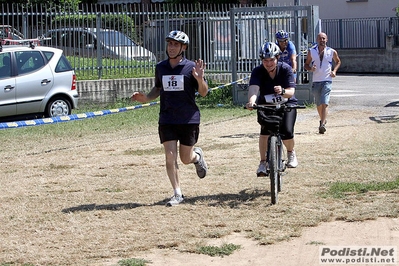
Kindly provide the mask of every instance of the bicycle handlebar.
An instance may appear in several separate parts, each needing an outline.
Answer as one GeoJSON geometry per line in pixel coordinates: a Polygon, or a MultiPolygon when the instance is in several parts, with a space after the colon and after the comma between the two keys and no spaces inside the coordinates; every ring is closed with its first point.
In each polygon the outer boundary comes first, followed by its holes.
{"type": "MultiPolygon", "coordinates": [[[[306,106],[302,105],[293,105],[291,106],[283,104],[281,105],[256,105],[251,107],[254,109],[260,109],[274,111],[288,112],[292,110],[293,109],[306,109],[306,106]]],[[[245,105],[244,108],[244,109],[248,109],[245,105]]]]}

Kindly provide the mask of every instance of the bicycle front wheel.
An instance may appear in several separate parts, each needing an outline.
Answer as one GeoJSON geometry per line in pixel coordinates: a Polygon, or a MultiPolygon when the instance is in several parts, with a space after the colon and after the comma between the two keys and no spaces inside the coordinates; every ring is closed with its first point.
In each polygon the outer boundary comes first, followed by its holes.
{"type": "Polygon", "coordinates": [[[279,146],[278,142],[278,138],[275,136],[271,136],[269,147],[269,166],[270,170],[271,196],[271,203],[275,205],[278,201],[278,193],[279,177],[278,152],[279,146]]]}

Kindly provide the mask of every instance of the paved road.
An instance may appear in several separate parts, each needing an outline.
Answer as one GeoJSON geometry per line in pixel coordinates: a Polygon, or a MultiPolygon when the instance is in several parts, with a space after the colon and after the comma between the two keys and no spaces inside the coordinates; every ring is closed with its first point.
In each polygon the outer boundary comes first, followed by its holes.
{"type": "MultiPolygon", "coordinates": [[[[378,122],[391,121],[399,121],[399,76],[389,75],[338,75],[333,81],[329,110],[329,114],[334,115],[335,111],[346,110],[360,110],[364,111],[368,110],[372,110],[373,116],[369,118],[378,122]]],[[[314,119],[315,113],[309,112],[310,113],[298,115],[298,120],[305,119],[314,119]]]]}
{"type": "Polygon", "coordinates": [[[369,75],[339,75],[333,79],[333,87],[331,95],[331,107],[348,106],[354,105],[372,107],[385,107],[383,106],[398,107],[393,109],[399,109],[399,75],[395,76],[369,75]]]}

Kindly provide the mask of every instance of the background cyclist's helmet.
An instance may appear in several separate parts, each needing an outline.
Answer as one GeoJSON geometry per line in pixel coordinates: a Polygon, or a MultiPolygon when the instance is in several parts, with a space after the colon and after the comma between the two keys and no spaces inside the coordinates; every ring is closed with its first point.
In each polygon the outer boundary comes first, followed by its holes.
{"type": "Polygon", "coordinates": [[[261,59],[270,58],[277,58],[275,57],[281,54],[281,51],[277,44],[273,42],[265,42],[261,48],[260,47],[259,55],[261,59]]]}
{"type": "Polygon", "coordinates": [[[189,45],[189,38],[184,32],[176,30],[173,31],[171,31],[166,38],[166,40],[174,40],[183,44],[189,45]]]}
{"type": "Polygon", "coordinates": [[[289,34],[285,31],[283,30],[278,31],[275,35],[276,39],[287,39],[289,38],[289,34]]]}

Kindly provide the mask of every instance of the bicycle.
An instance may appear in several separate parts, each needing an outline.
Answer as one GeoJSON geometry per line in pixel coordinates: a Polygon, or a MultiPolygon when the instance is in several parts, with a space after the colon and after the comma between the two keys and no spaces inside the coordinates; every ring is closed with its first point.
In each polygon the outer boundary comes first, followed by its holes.
{"type": "Polygon", "coordinates": [[[266,157],[266,162],[268,166],[266,176],[270,174],[271,196],[271,203],[275,205],[278,201],[278,193],[281,192],[282,186],[282,175],[286,168],[286,153],[285,155],[283,144],[279,130],[283,115],[285,112],[289,112],[294,109],[303,109],[307,107],[298,105],[291,106],[283,104],[276,105],[265,105],[253,106],[252,108],[258,110],[258,123],[264,126],[266,126],[269,132],[268,143],[268,147],[266,157]]]}

